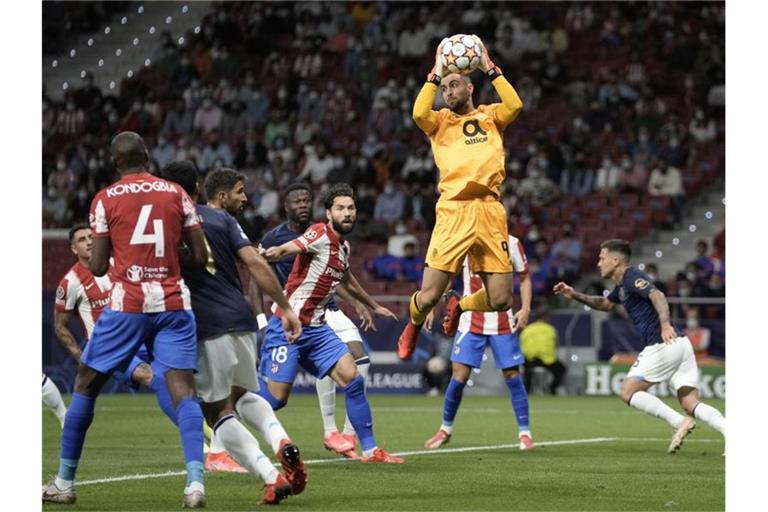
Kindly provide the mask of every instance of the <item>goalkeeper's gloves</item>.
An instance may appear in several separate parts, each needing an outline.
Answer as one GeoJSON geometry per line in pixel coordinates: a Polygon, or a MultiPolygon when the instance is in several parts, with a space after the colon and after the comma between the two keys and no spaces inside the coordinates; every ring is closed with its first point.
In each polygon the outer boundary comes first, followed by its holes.
{"type": "Polygon", "coordinates": [[[444,74],[444,68],[442,63],[441,54],[441,49],[443,45],[449,38],[444,38],[440,43],[437,48],[435,55],[435,62],[433,67],[429,74],[428,73],[427,81],[433,83],[438,86],[440,85],[440,82],[444,74]]]}
{"type": "Polygon", "coordinates": [[[502,75],[501,69],[494,64],[490,57],[488,50],[480,38],[472,33],[472,38],[474,38],[482,50],[482,54],[478,68],[488,76],[491,81],[502,75]]]}

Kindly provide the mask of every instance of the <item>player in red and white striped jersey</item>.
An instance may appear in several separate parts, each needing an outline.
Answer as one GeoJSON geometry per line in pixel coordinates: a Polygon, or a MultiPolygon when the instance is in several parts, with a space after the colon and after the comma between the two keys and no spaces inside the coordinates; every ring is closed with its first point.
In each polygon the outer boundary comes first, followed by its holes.
{"type": "MultiPolygon", "coordinates": [[[[532,435],[530,431],[528,399],[519,367],[526,361],[520,349],[517,332],[525,327],[529,319],[532,296],[532,282],[528,272],[527,260],[522,245],[516,237],[509,236],[508,242],[502,244],[509,253],[513,269],[520,277],[521,310],[514,314],[511,309],[503,312],[484,312],[466,311],[461,316],[452,351],[452,377],[445,394],[442,425],[436,434],[425,443],[426,448],[436,448],[448,443],[452,434],[453,423],[461,401],[464,389],[473,369],[481,366],[486,346],[490,345],[497,369],[501,370],[509,390],[513,409],[518,423],[520,450],[533,449],[532,435]]],[[[469,257],[463,263],[463,295],[467,296],[481,289],[483,284],[479,276],[470,272],[469,257]]],[[[432,326],[430,317],[428,327],[432,326]]]]}

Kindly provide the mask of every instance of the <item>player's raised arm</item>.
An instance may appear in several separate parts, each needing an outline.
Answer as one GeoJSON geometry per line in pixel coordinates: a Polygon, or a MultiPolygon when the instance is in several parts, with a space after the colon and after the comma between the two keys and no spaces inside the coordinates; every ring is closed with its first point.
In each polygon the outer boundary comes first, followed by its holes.
{"type": "Polygon", "coordinates": [[[664,294],[656,288],[649,293],[649,298],[658,315],[661,331],[662,340],[666,343],[670,343],[676,340],[678,336],[670,321],[670,313],[668,303],[664,294]]]}
{"type": "Polygon", "coordinates": [[[502,103],[494,112],[495,121],[503,128],[516,119],[523,107],[522,101],[515,89],[506,79],[503,75],[501,69],[496,66],[491,59],[487,49],[479,38],[473,35],[483,49],[483,53],[481,57],[479,67],[490,79],[492,84],[498,93],[502,103]]]}
{"type": "Polygon", "coordinates": [[[418,127],[428,135],[434,132],[438,125],[438,113],[432,109],[434,99],[444,72],[440,57],[440,48],[446,39],[443,39],[436,50],[434,67],[428,75],[426,82],[420,91],[415,101],[412,115],[415,123],[418,127]]]}
{"type": "Polygon", "coordinates": [[[613,311],[617,304],[602,296],[590,296],[576,291],[570,286],[563,282],[559,282],[554,286],[553,290],[556,295],[560,295],[566,298],[575,300],[592,308],[604,311],[613,311]]]}

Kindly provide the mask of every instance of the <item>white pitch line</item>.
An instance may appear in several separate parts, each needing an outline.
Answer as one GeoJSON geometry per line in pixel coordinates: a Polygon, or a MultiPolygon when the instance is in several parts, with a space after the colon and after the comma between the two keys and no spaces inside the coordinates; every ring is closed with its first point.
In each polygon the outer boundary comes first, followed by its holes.
{"type": "MultiPolygon", "coordinates": [[[[432,450],[424,450],[394,453],[393,455],[400,456],[423,455],[430,455],[465,452],[494,450],[495,449],[519,448],[519,443],[514,444],[492,445],[432,450]]],[[[135,480],[151,479],[185,475],[187,471],[168,471],[161,473],[127,475],[90,480],[78,481],[79,486],[135,480]]],[[[568,445],[596,443],[615,441],[620,440],[619,438],[608,437],[598,438],[569,440],[536,442],[536,446],[545,446],[568,445]]],[[[355,462],[351,459],[337,458],[325,459],[306,460],[304,464],[311,465],[344,462],[355,462]]],[[[275,467],[280,467],[276,463],[275,467]]]]}

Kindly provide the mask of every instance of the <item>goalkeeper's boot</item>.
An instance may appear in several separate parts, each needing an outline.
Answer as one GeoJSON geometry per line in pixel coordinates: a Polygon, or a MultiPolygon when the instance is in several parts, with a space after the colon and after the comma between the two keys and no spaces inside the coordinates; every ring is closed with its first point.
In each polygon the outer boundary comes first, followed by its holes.
{"type": "Polygon", "coordinates": [[[357,439],[355,434],[350,434],[342,433],[341,436],[352,444],[352,448],[346,451],[342,454],[347,458],[352,459],[358,459],[359,457],[356,450],[357,443],[357,439]]]}
{"type": "Polygon", "coordinates": [[[446,293],[447,312],[443,321],[443,328],[447,336],[452,337],[456,334],[462,312],[459,303],[459,295],[454,291],[452,290],[446,293]]]}
{"type": "Polygon", "coordinates": [[[413,324],[413,322],[409,320],[407,323],[398,340],[397,347],[397,351],[398,357],[402,360],[407,360],[411,358],[415,350],[418,336],[422,326],[413,324]]]}
{"type": "Polygon", "coordinates": [[[360,459],[364,463],[388,463],[401,464],[405,462],[403,458],[392,455],[384,450],[379,448],[376,448],[371,456],[368,457],[364,456],[360,459]]]}
{"type": "Polygon", "coordinates": [[[292,494],[292,487],[291,485],[283,474],[278,474],[277,480],[273,483],[264,485],[264,494],[258,504],[262,505],[266,504],[271,505],[275,505],[287,497],[292,494]]]}
{"type": "Polygon", "coordinates": [[[674,434],[668,449],[668,454],[674,454],[681,448],[684,439],[694,430],[696,423],[692,417],[686,416],[683,421],[674,434]]]}
{"type": "Polygon", "coordinates": [[[530,431],[523,431],[519,433],[519,448],[521,451],[528,450],[532,450],[534,447],[530,431]]]}
{"type": "Polygon", "coordinates": [[[444,445],[449,443],[452,435],[442,428],[440,428],[436,434],[424,443],[424,447],[430,449],[436,449],[444,445]]]}
{"type": "Polygon", "coordinates": [[[48,484],[43,487],[42,492],[42,501],[47,502],[63,504],[74,504],[76,501],[76,493],[73,485],[66,489],[60,489],[57,487],[54,479],[48,484]]]}
{"type": "Polygon", "coordinates": [[[235,461],[228,452],[225,451],[216,453],[210,452],[207,454],[204,466],[205,471],[210,472],[222,472],[243,473],[247,473],[248,471],[235,461]]]}
{"type": "Polygon", "coordinates": [[[199,482],[193,482],[185,488],[182,503],[182,508],[203,508],[206,506],[206,502],[203,485],[199,482]]]}
{"type": "Polygon", "coordinates": [[[283,439],[280,443],[277,453],[277,457],[285,472],[286,478],[291,486],[293,495],[301,494],[306,486],[308,478],[306,466],[301,457],[299,449],[288,439],[283,439]]]}

